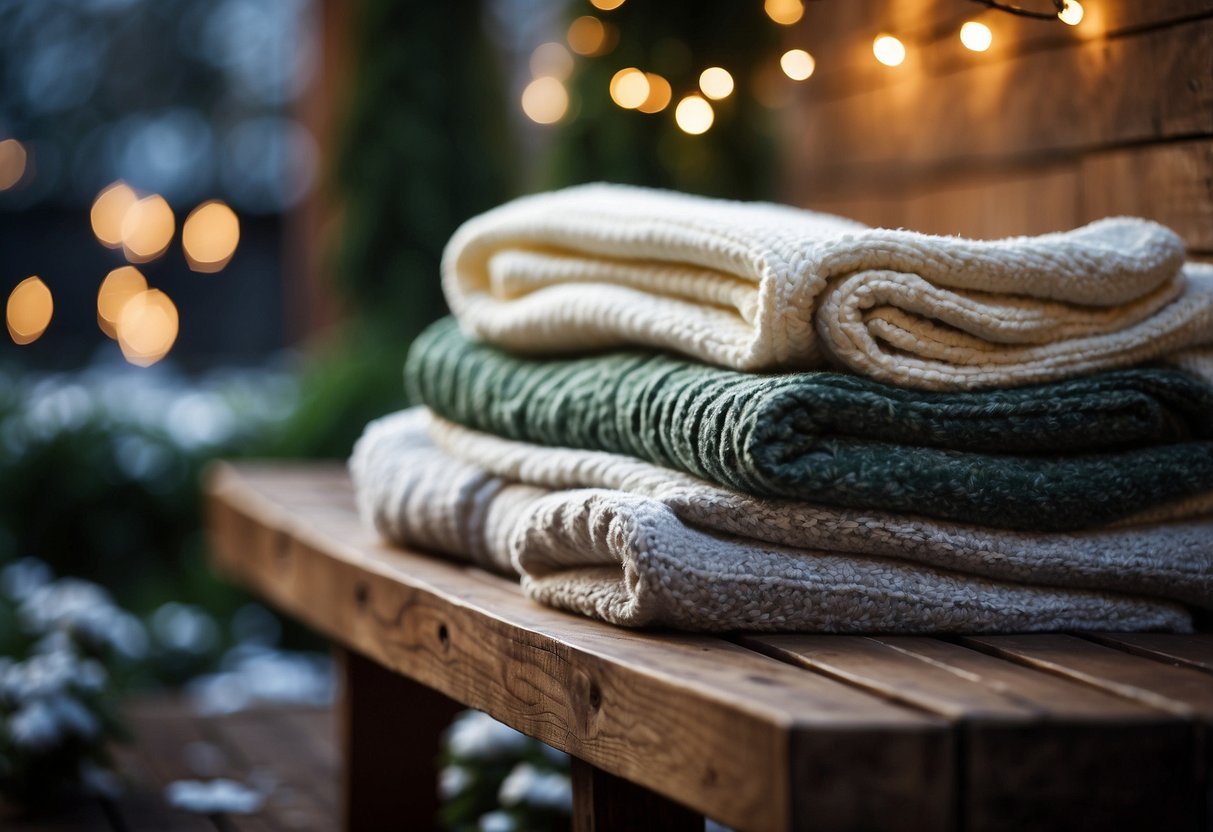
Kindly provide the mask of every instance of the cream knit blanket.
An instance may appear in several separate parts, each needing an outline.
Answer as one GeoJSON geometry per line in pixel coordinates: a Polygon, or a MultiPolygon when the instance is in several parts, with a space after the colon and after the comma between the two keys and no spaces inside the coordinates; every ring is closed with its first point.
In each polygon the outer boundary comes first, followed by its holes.
{"type": "MultiPolygon", "coordinates": [[[[1172,603],[1118,594],[1000,581],[872,554],[819,552],[819,542],[874,534],[839,517],[834,530],[815,536],[810,522],[799,533],[787,527],[773,536],[802,541],[796,549],[748,535],[749,530],[792,520],[794,513],[748,517],[719,503],[700,507],[705,514],[719,513],[713,525],[695,528],[679,515],[673,492],[662,498],[604,488],[554,490],[495,475],[434,445],[427,428],[454,444],[475,441],[477,436],[463,429],[433,424],[425,410],[410,410],[370,424],[350,462],[361,512],[387,539],[521,575],[524,590],[538,601],[626,626],[665,626],[695,630],[778,630],[832,632],[1003,632],[1069,629],[1191,629],[1187,612],[1172,603]],[[738,522],[733,534],[721,531],[738,522]]],[[[574,452],[587,460],[580,474],[560,463],[550,469],[551,477],[595,477],[608,455],[574,452]]],[[[1016,560],[1015,552],[963,553],[942,557],[960,566],[975,559],[1016,560]]],[[[1114,574],[1094,553],[1085,568],[1098,574],[1114,574]]],[[[675,492],[680,483],[720,491],[673,473],[675,492]]],[[[1060,549],[1036,558],[1044,562],[1062,555],[1060,549]]],[[[643,470],[634,470],[634,482],[646,480],[643,470]]],[[[467,453],[479,457],[484,449],[467,447],[467,453]]],[[[539,457],[549,449],[530,448],[539,457]]]]}
{"type": "MultiPolygon", "coordinates": [[[[733,202],[600,183],[517,199],[466,222],[453,236],[443,258],[444,289],[450,306],[468,333],[518,352],[550,353],[638,344],[674,350],[704,361],[742,370],[818,367],[831,362],[888,383],[930,389],[981,388],[1043,382],[1165,357],[1213,342],[1213,266],[1185,264],[1183,244],[1173,232],[1151,221],[1124,217],[1105,219],[1069,232],[989,242],[866,227],[835,216],[770,204],[733,202]]],[[[1185,357],[1190,368],[1213,375],[1213,363],[1207,354],[1185,357]]]]}

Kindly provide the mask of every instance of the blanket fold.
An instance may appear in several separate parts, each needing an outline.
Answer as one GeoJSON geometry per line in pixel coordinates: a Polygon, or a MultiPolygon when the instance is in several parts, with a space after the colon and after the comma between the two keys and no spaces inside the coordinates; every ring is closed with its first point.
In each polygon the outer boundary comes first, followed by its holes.
{"type": "MultiPolygon", "coordinates": [[[[734,202],[600,183],[517,199],[466,222],[451,239],[443,258],[443,285],[450,306],[470,334],[516,351],[545,354],[636,345],[672,350],[711,363],[745,371],[815,368],[831,363],[901,386],[931,389],[973,389],[1038,383],[1136,364],[1213,343],[1213,266],[1184,262],[1183,244],[1173,232],[1151,221],[1122,217],[1105,219],[1068,232],[993,241],[978,241],[867,227],[840,217],[771,204],[734,202]]],[[[1213,370],[1206,356],[1198,368],[1213,370]]]]}
{"type": "Polygon", "coordinates": [[[627,626],[665,626],[702,631],[737,630],[824,632],[996,632],[1046,630],[1191,630],[1190,617],[1176,604],[1127,595],[995,580],[892,558],[856,553],[822,552],[811,546],[792,547],[688,525],[668,503],[650,496],[605,488],[554,491],[492,474],[435,446],[428,433],[429,414],[417,408],[371,423],[356,448],[350,464],[361,511],[388,539],[520,574],[526,592],[541,602],[627,626]]]}
{"type": "Polygon", "coordinates": [[[415,343],[406,365],[406,381],[414,398],[453,422],[510,439],[622,454],[686,472],[748,494],[855,508],[907,512],[990,526],[1046,531],[1083,528],[1115,520],[1145,509],[1213,490],[1213,390],[1185,372],[1161,369],[1126,370],[1050,384],[994,391],[929,392],[901,389],[856,376],[822,372],[764,376],[733,372],[657,354],[629,352],[566,360],[531,361],[467,339],[450,319],[432,325],[415,343]]]}

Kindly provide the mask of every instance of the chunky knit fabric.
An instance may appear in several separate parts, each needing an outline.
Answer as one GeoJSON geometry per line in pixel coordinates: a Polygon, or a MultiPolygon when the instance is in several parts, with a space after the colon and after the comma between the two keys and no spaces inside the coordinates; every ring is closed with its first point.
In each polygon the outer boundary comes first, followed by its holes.
{"type": "Polygon", "coordinates": [[[656,346],[738,370],[818,368],[830,362],[897,385],[931,389],[968,389],[1037,383],[1131,365],[1213,342],[1213,267],[1183,263],[1183,245],[1174,233],[1153,222],[1130,218],[1108,218],[1069,232],[984,242],[867,227],[839,217],[768,204],[730,202],[623,186],[591,185],[522,198],[468,221],[451,239],[443,260],[444,289],[451,307],[469,334],[516,351],[547,354],[630,345],[656,346]]]}
{"type": "Polygon", "coordinates": [[[498,477],[435,449],[426,435],[426,413],[415,409],[371,424],[355,449],[351,469],[363,515],[389,540],[521,574],[525,592],[544,603],[626,626],[668,626],[682,629],[843,632],[1014,632],[1044,630],[1190,630],[1189,616],[1174,604],[1129,596],[991,580],[889,558],[821,552],[805,546],[793,548],[689,526],[670,505],[658,499],[606,489],[550,491],[498,477]]]}
{"type": "Polygon", "coordinates": [[[1213,391],[1186,374],[1170,370],[1134,370],[1040,386],[999,391],[939,393],[905,390],[847,374],[813,373],[767,376],[738,373],[656,354],[622,353],[563,361],[519,358],[465,338],[450,320],[436,323],[417,340],[406,364],[406,379],[414,397],[451,421],[505,437],[540,444],[621,453],[680,470],[756,496],[792,498],[839,506],[909,512],[991,526],[1036,530],[1076,529],[1114,520],[1148,507],[1213,489],[1213,391]]]}

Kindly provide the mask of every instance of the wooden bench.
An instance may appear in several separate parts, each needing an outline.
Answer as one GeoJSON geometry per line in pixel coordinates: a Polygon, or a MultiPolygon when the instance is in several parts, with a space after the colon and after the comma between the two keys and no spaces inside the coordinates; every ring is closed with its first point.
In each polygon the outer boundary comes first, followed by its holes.
{"type": "Polygon", "coordinates": [[[218,568],[345,648],[341,722],[344,758],[343,817],[347,829],[425,828],[437,809],[435,759],[441,732],[459,708],[474,707],[573,756],[575,829],[702,829],[703,815],[741,830],[1212,829],[1213,635],[1049,635],[956,638],[803,636],[718,637],[628,631],[541,607],[525,598],[515,584],[477,569],[393,548],[362,526],[354,509],[350,482],[340,465],[219,464],[209,475],[209,535],[218,568]]]}

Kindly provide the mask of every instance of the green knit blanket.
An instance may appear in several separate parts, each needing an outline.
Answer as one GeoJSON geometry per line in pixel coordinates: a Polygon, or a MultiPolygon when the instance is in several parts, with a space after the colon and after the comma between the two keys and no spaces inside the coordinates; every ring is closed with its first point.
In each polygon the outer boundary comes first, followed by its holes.
{"type": "Polygon", "coordinates": [[[1038,386],[979,392],[930,392],[893,387],[861,377],[829,372],[756,376],[693,363],[663,354],[624,352],[567,360],[530,360],[466,339],[451,318],[431,326],[414,344],[405,367],[406,383],[413,397],[454,422],[516,440],[626,454],[690,473],[751,495],[792,498],[845,507],[892,510],[1008,528],[1041,531],[1075,529],[1119,519],[1146,508],[1213,489],[1213,390],[1185,373],[1164,368],[1117,371],[1038,386]]]}

